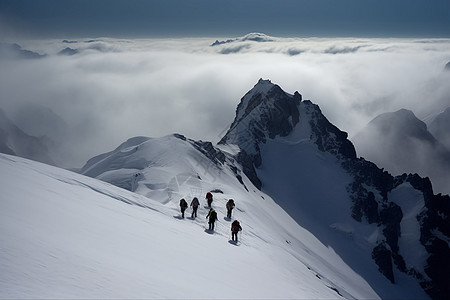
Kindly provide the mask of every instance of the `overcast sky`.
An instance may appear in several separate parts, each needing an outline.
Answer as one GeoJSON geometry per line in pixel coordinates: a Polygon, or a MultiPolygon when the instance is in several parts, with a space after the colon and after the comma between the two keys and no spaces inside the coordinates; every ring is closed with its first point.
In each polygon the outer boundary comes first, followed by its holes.
{"type": "Polygon", "coordinates": [[[230,0],[226,1],[210,0],[68,0],[58,0],[0,0],[0,28],[3,36],[16,36],[44,38],[118,37],[122,38],[151,37],[192,37],[239,36],[251,32],[263,32],[269,35],[288,37],[336,37],[450,37],[450,1],[446,0],[271,0],[230,0]]]}

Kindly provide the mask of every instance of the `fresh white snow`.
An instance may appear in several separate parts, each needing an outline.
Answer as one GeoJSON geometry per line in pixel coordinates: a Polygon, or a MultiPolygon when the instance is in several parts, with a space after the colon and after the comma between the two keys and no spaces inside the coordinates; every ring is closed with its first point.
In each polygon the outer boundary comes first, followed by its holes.
{"type": "Polygon", "coordinates": [[[235,186],[222,185],[225,194],[217,194],[213,203],[220,214],[215,234],[205,232],[205,219],[204,198],[197,219],[181,219],[175,200],[165,204],[82,175],[16,157],[0,154],[0,216],[0,298],[242,298],[255,298],[336,299],[341,297],[336,291],[347,298],[378,298],[368,284],[357,274],[347,267],[335,253],[294,222],[267,195],[264,200],[257,192],[248,192],[235,186]],[[229,244],[229,221],[223,220],[225,199],[232,196],[236,199],[235,217],[241,220],[243,229],[240,246],[229,244]]]}
{"type": "Polygon", "coordinates": [[[400,252],[406,263],[406,267],[409,268],[413,266],[424,275],[424,268],[429,255],[424,247],[418,238],[420,235],[420,225],[417,217],[424,209],[424,203],[423,194],[416,190],[408,183],[404,183],[392,191],[390,196],[393,201],[400,206],[403,213],[403,217],[400,224],[401,228],[401,235],[399,239],[399,246],[400,252]]]}

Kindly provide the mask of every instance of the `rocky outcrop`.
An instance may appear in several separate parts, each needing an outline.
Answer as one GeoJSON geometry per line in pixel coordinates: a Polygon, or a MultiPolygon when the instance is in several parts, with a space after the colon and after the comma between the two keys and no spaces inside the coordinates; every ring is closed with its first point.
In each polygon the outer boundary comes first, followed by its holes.
{"type": "MultiPolygon", "coordinates": [[[[357,222],[373,224],[380,228],[382,234],[372,251],[372,258],[382,274],[392,283],[396,282],[394,268],[417,279],[430,296],[435,299],[442,299],[449,294],[448,286],[442,278],[449,278],[444,273],[450,268],[448,243],[450,234],[448,225],[449,203],[448,196],[434,195],[430,180],[415,174],[405,174],[395,177],[375,164],[362,158],[358,158],[353,144],[348,140],[348,135],[329,122],[322,113],[319,107],[308,100],[303,100],[298,91],[293,95],[287,94],[278,86],[268,81],[260,80],[257,85],[242,98],[236,112],[236,117],[228,132],[220,142],[222,144],[234,144],[239,146],[241,150],[235,157],[242,166],[243,171],[256,187],[260,188],[265,184],[258,178],[256,170],[263,164],[260,152],[268,140],[290,135],[297,126],[309,126],[310,134],[309,140],[316,145],[318,150],[332,154],[353,179],[347,187],[348,195],[352,202],[350,214],[357,222]],[[404,217],[403,209],[390,198],[390,193],[406,182],[424,195],[425,207],[417,218],[420,223],[420,242],[430,255],[424,271],[407,264],[401,254],[399,242],[402,232],[401,223],[404,217]]],[[[432,135],[426,135],[426,126],[417,121],[418,126],[406,128],[415,136],[424,136],[433,143],[432,135]]],[[[415,117],[411,112],[404,110],[399,112],[406,119],[415,121],[415,117]]]]}
{"type": "Polygon", "coordinates": [[[425,271],[430,280],[422,280],[421,284],[430,296],[434,299],[445,299],[450,293],[448,270],[450,270],[450,250],[449,246],[450,236],[450,228],[449,224],[450,216],[450,197],[447,195],[434,195],[431,183],[428,178],[422,178],[416,174],[412,175],[403,174],[397,178],[401,182],[408,182],[415,188],[421,191],[424,197],[425,205],[426,209],[417,217],[421,224],[420,233],[421,231],[420,241],[429,254],[425,271]]]}
{"type": "Polygon", "coordinates": [[[258,178],[254,169],[261,165],[260,144],[266,143],[267,139],[272,139],[278,136],[284,137],[290,133],[299,121],[299,105],[302,100],[302,96],[297,92],[293,95],[286,94],[278,85],[273,84],[269,81],[260,79],[253,89],[244,96],[238,106],[236,112],[236,117],[225,136],[219,142],[219,144],[238,144],[241,150],[236,156],[238,162],[242,164],[244,172],[256,187],[260,189],[262,184],[258,178]]]}
{"type": "Polygon", "coordinates": [[[379,270],[385,277],[391,281],[391,283],[395,283],[393,271],[392,266],[392,260],[391,258],[392,254],[388,247],[385,243],[381,243],[373,249],[372,253],[372,257],[379,268],[379,270]]]}

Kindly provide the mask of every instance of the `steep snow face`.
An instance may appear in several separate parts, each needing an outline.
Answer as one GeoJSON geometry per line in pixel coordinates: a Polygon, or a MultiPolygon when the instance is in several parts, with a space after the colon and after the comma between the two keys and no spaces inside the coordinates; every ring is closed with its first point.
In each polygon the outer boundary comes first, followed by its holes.
{"type": "MultiPolygon", "coordinates": [[[[249,188],[249,192],[236,180],[230,181],[225,174],[215,178],[215,182],[201,181],[222,190],[215,189],[213,205],[219,215],[215,233],[211,234],[205,231],[205,216],[208,210],[200,206],[198,218],[181,219],[176,198],[166,202],[149,198],[82,175],[16,157],[0,154],[0,231],[0,298],[170,298],[197,299],[227,298],[364,299],[380,299],[364,279],[344,263],[331,247],[323,244],[292,220],[270,197],[251,187],[249,180],[244,175],[242,180],[249,188]],[[229,243],[229,228],[231,221],[225,218],[225,201],[230,198],[235,199],[237,206],[233,212],[233,219],[240,219],[243,229],[238,246],[229,243]]],[[[167,138],[160,141],[161,147],[166,143],[176,145],[177,141],[167,138]]],[[[154,176],[155,182],[161,182],[165,178],[157,178],[158,171],[154,176]]],[[[187,191],[191,185],[186,182],[187,191]]]]}
{"type": "MultiPolygon", "coordinates": [[[[435,138],[427,129],[426,124],[418,119],[413,112],[405,109],[394,112],[382,114],[374,119],[358,134],[353,139],[359,154],[385,168],[390,172],[394,174],[411,173],[418,173],[422,176],[426,176],[430,177],[433,183],[435,191],[446,194],[450,194],[450,187],[447,182],[450,182],[450,151],[441,144],[435,138]]],[[[443,128],[443,124],[438,125],[443,128]]]]}
{"type": "MultiPolygon", "coordinates": [[[[395,271],[395,285],[386,282],[386,278],[380,273],[372,257],[372,250],[386,239],[383,231],[384,227],[377,224],[369,224],[365,221],[359,222],[352,217],[352,208],[354,204],[349,196],[348,188],[354,181],[353,176],[341,166],[340,160],[333,154],[325,151],[319,151],[318,146],[305,137],[304,128],[296,127],[291,135],[284,138],[280,137],[267,141],[261,148],[262,165],[257,169],[257,173],[263,184],[262,191],[274,198],[279,205],[303,227],[314,234],[323,243],[330,246],[354,270],[363,276],[381,297],[405,298],[422,296],[426,298],[417,281],[403,273],[395,271]]],[[[382,202],[382,197],[376,188],[367,184],[366,188],[374,193],[377,200],[382,202]]],[[[413,241],[420,246],[420,232],[414,232],[418,234],[408,240],[413,241]]],[[[410,192],[418,191],[410,187],[410,192]]]]}
{"type": "MultiPolygon", "coordinates": [[[[301,96],[296,92],[294,96],[285,93],[277,85],[269,85],[270,82],[260,80],[256,86],[244,96],[237,109],[235,122],[220,143],[225,144],[235,144],[241,153],[249,153],[251,162],[255,168],[255,176],[261,183],[261,190],[273,198],[298,223],[336,251],[352,269],[361,274],[382,297],[416,297],[424,294],[417,279],[406,274],[423,271],[423,261],[418,265],[418,270],[405,267],[405,263],[399,251],[399,238],[401,234],[402,208],[389,199],[388,192],[394,188],[394,178],[363,159],[357,159],[355,149],[345,134],[329,122],[321,112],[318,106],[307,100],[301,102],[301,96]],[[281,124],[281,118],[291,126],[278,126],[274,131],[272,121],[281,124]],[[278,103],[292,103],[283,107],[278,103]],[[386,284],[387,279],[394,284],[386,284]]],[[[421,244],[421,232],[413,231],[417,234],[408,241],[414,240],[417,245],[421,244]]],[[[412,194],[419,191],[409,185],[406,189],[412,194]]],[[[401,246],[409,244],[403,238],[401,246]]],[[[415,263],[419,260],[407,258],[415,263]]]]}

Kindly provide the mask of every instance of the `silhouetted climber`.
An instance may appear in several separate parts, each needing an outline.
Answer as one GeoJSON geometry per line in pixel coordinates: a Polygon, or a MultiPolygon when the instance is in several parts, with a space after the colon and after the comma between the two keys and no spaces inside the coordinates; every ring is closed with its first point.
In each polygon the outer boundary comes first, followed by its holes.
{"type": "Polygon", "coordinates": [[[185,199],[181,199],[180,201],[180,205],[182,216],[183,219],[184,217],[184,213],[188,206],[187,201],[186,203],[185,199]]]}
{"type": "Polygon", "coordinates": [[[239,221],[236,220],[232,222],[231,228],[232,236],[232,240],[237,242],[238,240],[238,232],[242,230],[242,226],[241,228],[239,221]]]}
{"type": "Polygon", "coordinates": [[[209,226],[209,230],[215,231],[214,230],[214,224],[217,219],[217,214],[215,210],[211,208],[206,218],[209,218],[209,222],[208,220],[209,226]]]}
{"type": "Polygon", "coordinates": [[[209,192],[206,194],[207,204],[208,202],[208,207],[211,208],[211,205],[213,200],[213,196],[211,192],[209,192]]]}
{"type": "Polygon", "coordinates": [[[227,218],[231,218],[232,211],[235,206],[234,200],[233,199],[229,199],[227,203],[226,202],[227,214],[227,218]]]}
{"type": "Polygon", "coordinates": [[[194,197],[192,201],[191,202],[190,206],[193,208],[193,212],[192,213],[191,218],[197,217],[197,210],[199,205],[199,201],[197,197],[194,197]]]}

